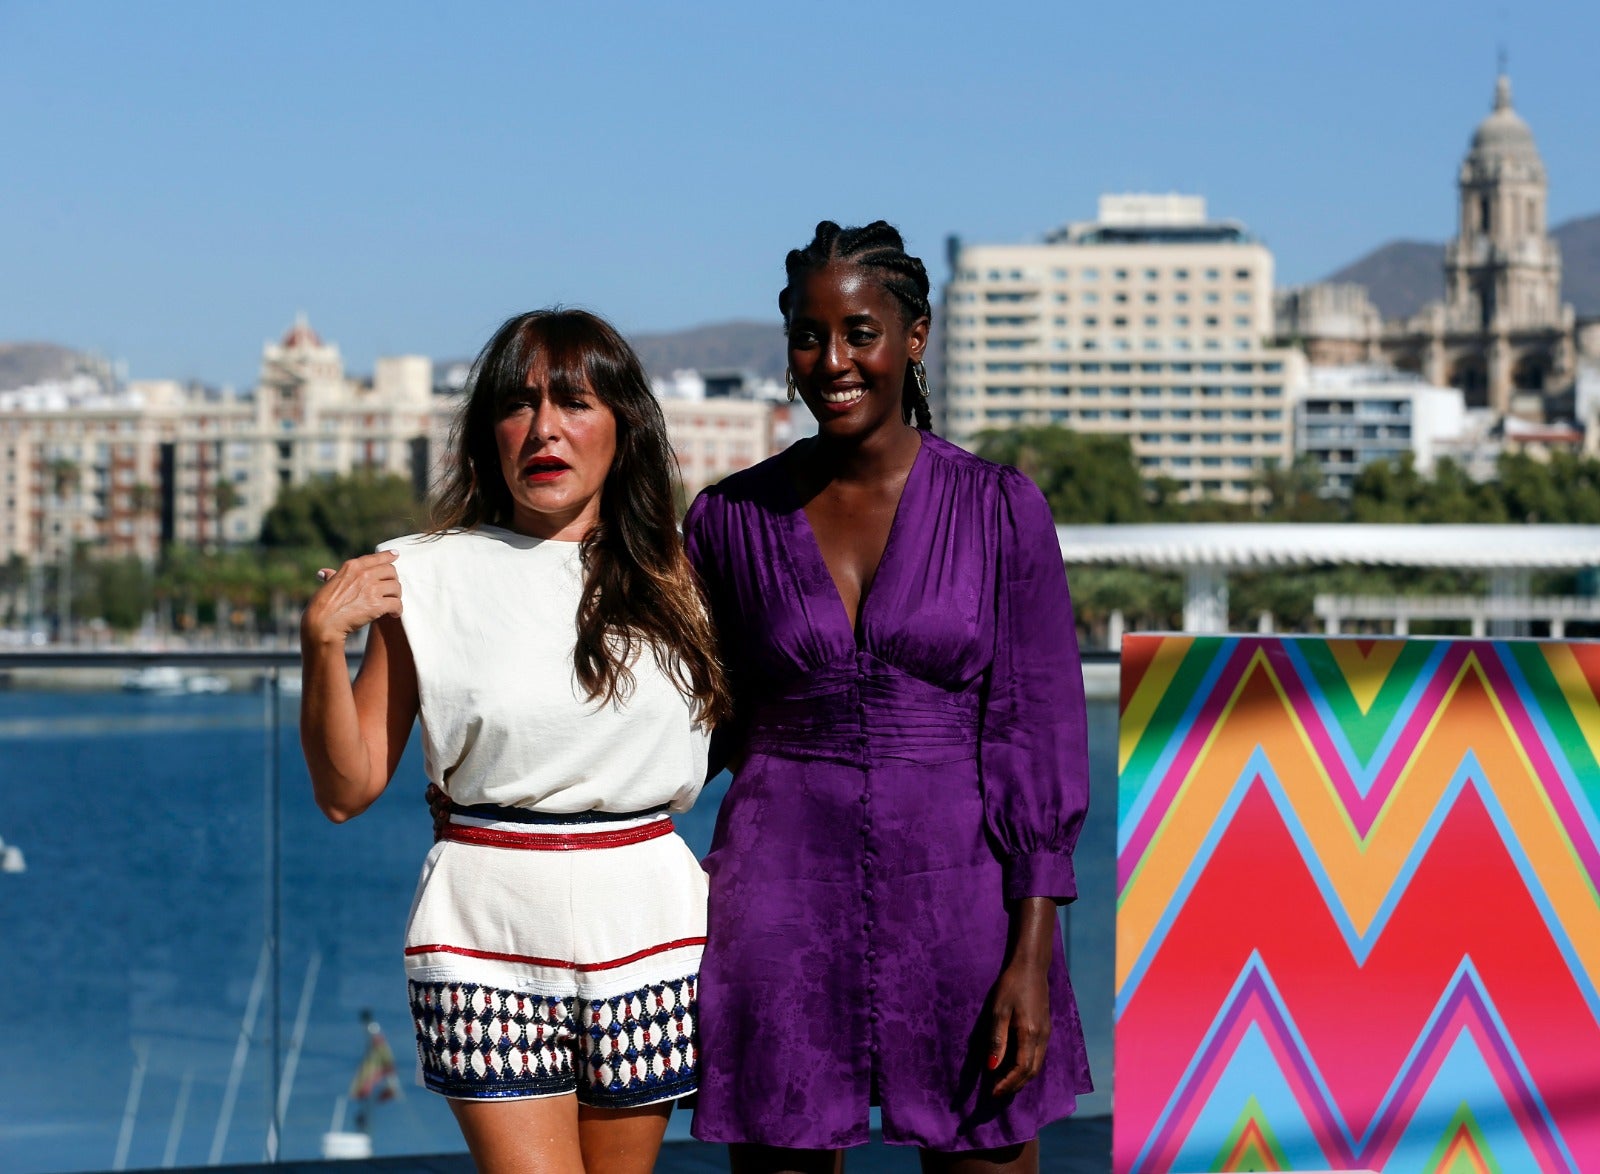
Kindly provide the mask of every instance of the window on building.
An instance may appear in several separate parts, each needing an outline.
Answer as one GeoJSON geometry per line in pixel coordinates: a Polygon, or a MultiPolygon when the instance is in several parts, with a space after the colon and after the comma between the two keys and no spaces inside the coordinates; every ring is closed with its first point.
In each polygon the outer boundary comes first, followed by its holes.
{"type": "Polygon", "coordinates": [[[1207,268],[1204,272],[1204,279],[1208,281],[1215,281],[1220,279],[1220,271],[1214,268],[1207,268]]]}
{"type": "Polygon", "coordinates": [[[1119,268],[1114,271],[1113,276],[1114,279],[1120,281],[1125,281],[1128,277],[1128,270],[1119,268]]]}
{"type": "Polygon", "coordinates": [[[1099,280],[1099,273],[1098,269],[1091,267],[1081,270],[1081,279],[1086,282],[1092,282],[1099,280]]]}

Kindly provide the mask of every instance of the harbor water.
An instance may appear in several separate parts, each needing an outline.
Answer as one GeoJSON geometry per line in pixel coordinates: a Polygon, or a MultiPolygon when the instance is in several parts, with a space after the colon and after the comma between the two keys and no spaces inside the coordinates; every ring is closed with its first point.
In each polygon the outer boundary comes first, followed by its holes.
{"type": "MultiPolygon", "coordinates": [[[[0,873],[0,1002],[8,1029],[0,1037],[0,1170],[26,1172],[131,1169],[261,1161],[274,1148],[285,1161],[317,1158],[327,1131],[356,1128],[356,1108],[345,1101],[369,1040],[361,1016],[368,1011],[394,1048],[401,1095],[367,1107],[365,1120],[377,1155],[455,1151],[463,1148],[446,1104],[414,1084],[414,1053],[400,958],[402,932],[418,868],[432,841],[420,755],[415,737],[388,792],[361,818],[335,827],[316,811],[298,745],[294,699],[266,691],[175,694],[29,691],[0,691],[0,840],[16,849],[24,870],[0,873]],[[281,1138],[269,1136],[274,1109],[282,1120],[281,1138]],[[275,959],[267,946],[274,928],[280,945],[275,959]]],[[[1094,805],[1079,848],[1080,901],[1063,919],[1099,1090],[1082,1111],[1109,1113],[1115,778],[1115,704],[1090,702],[1094,805]]],[[[677,825],[697,855],[708,847],[725,775],[677,825]]],[[[677,1113],[668,1136],[687,1136],[688,1113],[677,1113]]]]}

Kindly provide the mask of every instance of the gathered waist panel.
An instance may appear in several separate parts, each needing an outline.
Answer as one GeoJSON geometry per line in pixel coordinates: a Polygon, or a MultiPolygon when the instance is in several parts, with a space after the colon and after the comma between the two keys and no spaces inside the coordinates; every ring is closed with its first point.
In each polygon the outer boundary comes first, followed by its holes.
{"type": "Polygon", "coordinates": [[[809,761],[830,761],[866,766],[882,759],[928,765],[970,760],[977,757],[979,709],[977,690],[953,693],[900,674],[864,674],[841,681],[829,681],[826,688],[797,690],[787,696],[764,703],[752,714],[746,746],[751,753],[809,761]]]}

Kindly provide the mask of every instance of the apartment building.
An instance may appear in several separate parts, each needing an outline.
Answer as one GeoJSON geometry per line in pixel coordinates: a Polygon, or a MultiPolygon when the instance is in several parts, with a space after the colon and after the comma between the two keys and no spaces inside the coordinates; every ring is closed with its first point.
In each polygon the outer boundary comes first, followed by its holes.
{"type": "Polygon", "coordinates": [[[652,382],[661,405],[687,497],[691,499],[703,488],[771,456],[788,433],[789,405],[782,401],[783,385],[748,372],[683,369],[652,382]]]}
{"type": "Polygon", "coordinates": [[[1321,467],[1324,493],[1347,497],[1360,470],[1374,461],[1399,459],[1409,453],[1420,473],[1430,474],[1442,446],[1457,444],[1467,433],[1467,411],[1462,390],[1432,386],[1419,375],[1379,366],[1313,367],[1303,396],[1295,406],[1295,452],[1313,457],[1321,467]]]}
{"type": "Polygon", "coordinates": [[[365,469],[405,476],[424,489],[430,476],[430,432],[437,432],[430,359],[414,356],[379,359],[371,382],[347,379],[337,346],[323,342],[302,316],[278,342],[264,345],[259,386],[252,395],[240,396],[168,381],[139,381],[115,388],[86,377],[0,395],[0,561],[18,555],[30,561],[55,561],[71,542],[91,544],[99,554],[152,558],[171,541],[206,548],[253,540],[282,487],[365,469]]]}
{"type": "Polygon", "coordinates": [[[951,243],[952,277],[944,292],[945,384],[938,406],[944,429],[957,442],[971,446],[984,430],[1047,424],[1127,436],[1144,476],[1175,479],[1187,495],[1248,500],[1258,472],[1292,457],[1293,401],[1305,376],[1306,362],[1298,349],[1270,345],[1274,324],[1272,253],[1236,222],[1208,220],[1203,197],[1176,195],[1110,195],[1100,198],[1098,220],[1066,225],[1038,243],[998,245],[951,243]]]}

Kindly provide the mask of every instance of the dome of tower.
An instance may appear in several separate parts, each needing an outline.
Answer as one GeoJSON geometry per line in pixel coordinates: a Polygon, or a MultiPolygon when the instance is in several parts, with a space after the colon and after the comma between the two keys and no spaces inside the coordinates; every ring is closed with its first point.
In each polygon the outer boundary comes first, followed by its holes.
{"type": "Polygon", "coordinates": [[[1474,135],[1467,163],[1505,161],[1540,163],[1540,158],[1531,130],[1512,107],[1510,81],[1503,73],[1497,80],[1494,110],[1479,125],[1474,135]]]}

